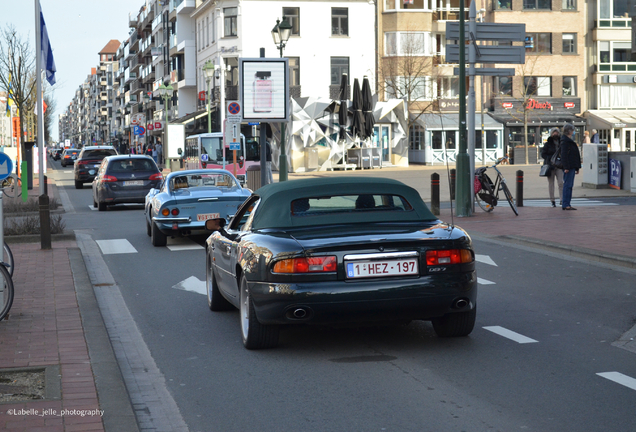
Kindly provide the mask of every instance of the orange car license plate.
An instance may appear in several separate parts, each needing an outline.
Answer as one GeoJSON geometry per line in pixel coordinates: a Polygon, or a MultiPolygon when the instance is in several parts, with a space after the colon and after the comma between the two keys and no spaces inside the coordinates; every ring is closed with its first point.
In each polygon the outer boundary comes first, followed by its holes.
{"type": "Polygon", "coordinates": [[[197,221],[205,221],[209,219],[218,219],[220,218],[220,214],[218,213],[211,213],[207,214],[198,214],[197,217],[197,221]]]}

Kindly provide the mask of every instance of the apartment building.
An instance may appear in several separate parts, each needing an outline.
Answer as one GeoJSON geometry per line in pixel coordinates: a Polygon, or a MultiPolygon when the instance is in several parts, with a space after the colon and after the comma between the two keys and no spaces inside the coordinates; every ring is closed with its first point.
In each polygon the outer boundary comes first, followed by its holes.
{"type": "Polygon", "coordinates": [[[636,151],[636,64],[632,56],[632,19],[629,15],[630,2],[626,0],[599,0],[589,4],[587,26],[588,31],[586,39],[588,66],[587,70],[591,78],[586,89],[590,101],[588,110],[585,114],[589,127],[598,130],[600,142],[608,145],[611,151],[636,151]]]}

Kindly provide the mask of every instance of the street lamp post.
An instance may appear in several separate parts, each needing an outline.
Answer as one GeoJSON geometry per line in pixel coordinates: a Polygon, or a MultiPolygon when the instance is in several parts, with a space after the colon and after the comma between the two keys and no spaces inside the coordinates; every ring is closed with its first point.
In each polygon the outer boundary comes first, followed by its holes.
{"type": "Polygon", "coordinates": [[[146,144],[149,145],[150,143],[150,138],[149,133],[147,129],[148,120],[149,116],[148,114],[150,110],[149,109],[149,104],[151,100],[151,98],[147,91],[143,91],[142,93],[144,112],[144,123],[146,124],[142,124],[146,129],[144,136],[145,136],[146,144]]]}
{"type": "Polygon", "coordinates": [[[210,80],[214,77],[215,73],[215,68],[213,63],[208,59],[203,67],[203,70],[206,77],[207,93],[208,100],[207,107],[207,115],[208,133],[211,133],[211,101],[210,84],[210,80]]]}
{"type": "Polygon", "coordinates": [[[168,105],[168,101],[172,96],[174,90],[171,85],[166,86],[163,82],[158,89],[160,95],[164,100],[165,119],[164,142],[164,154],[168,155],[168,126],[169,122],[168,105]]]}
{"type": "MultiPolygon", "coordinates": [[[[271,32],[274,42],[280,53],[280,57],[283,58],[283,51],[291,34],[292,27],[284,15],[281,23],[277,18],[276,25],[271,32]]],[[[286,123],[281,123],[281,140],[279,162],[279,181],[288,181],[288,174],[287,159],[285,139],[286,131],[286,123]]]]}

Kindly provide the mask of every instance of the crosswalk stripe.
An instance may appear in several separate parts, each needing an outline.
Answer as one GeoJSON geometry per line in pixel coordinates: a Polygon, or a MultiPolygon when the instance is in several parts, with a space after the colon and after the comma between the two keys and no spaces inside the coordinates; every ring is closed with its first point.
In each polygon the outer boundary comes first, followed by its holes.
{"type": "Polygon", "coordinates": [[[200,294],[207,295],[205,283],[207,282],[199,280],[196,276],[190,276],[190,277],[175,285],[171,288],[183,290],[200,294]]]}
{"type": "Polygon", "coordinates": [[[174,238],[167,238],[167,248],[171,251],[196,250],[200,249],[204,249],[204,247],[196,243],[189,238],[185,237],[176,237],[174,238]]]}
{"type": "MultiPolygon", "coordinates": [[[[615,206],[620,204],[596,200],[594,200],[587,198],[573,198],[570,203],[574,206],[586,207],[587,206],[591,207],[594,206],[615,206]]],[[[551,207],[551,201],[548,199],[535,199],[533,200],[524,200],[524,206],[529,207],[551,207]]],[[[557,202],[557,207],[561,207],[560,206],[557,202]]]]}
{"type": "Polygon", "coordinates": [[[633,378],[618,372],[605,372],[603,373],[597,373],[597,375],[622,385],[636,391],[636,379],[633,378]]]}
{"type": "Polygon", "coordinates": [[[488,285],[495,284],[497,283],[481,278],[477,277],[478,284],[484,285],[488,285]]]}
{"type": "Polygon", "coordinates": [[[513,331],[507,329],[499,326],[487,326],[482,328],[509,339],[521,344],[530,343],[538,343],[538,341],[522,335],[513,331]]]}
{"type": "Polygon", "coordinates": [[[112,240],[95,240],[104,255],[112,254],[131,253],[136,253],[138,252],[127,239],[114,239],[112,240]]]}

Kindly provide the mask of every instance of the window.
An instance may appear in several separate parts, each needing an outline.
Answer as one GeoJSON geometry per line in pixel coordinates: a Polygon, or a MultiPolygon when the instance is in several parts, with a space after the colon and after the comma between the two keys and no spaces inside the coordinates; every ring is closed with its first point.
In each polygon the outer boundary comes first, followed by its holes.
{"type": "Polygon", "coordinates": [[[563,48],[562,50],[563,54],[576,54],[577,50],[576,41],[576,33],[563,33],[562,36],[563,44],[563,48]]]}
{"type": "Polygon", "coordinates": [[[455,76],[450,76],[448,77],[444,77],[438,78],[437,84],[438,88],[438,94],[440,98],[459,98],[459,77],[455,76]]]}
{"type": "Polygon", "coordinates": [[[349,76],[349,57],[331,57],[331,85],[340,85],[341,79],[342,74],[346,74],[349,76]]]}
{"type": "Polygon", "coordinates": [[[524,10],[550,10],[551,8],[551,0],[523,0],[523,6],[524,10]]]}
{"type": "Polygon", "coordinates": [[[333,35],[348,36],[348,8],[331,8],[331,15],[332,29],[331,34],[333,35]]]}
{"type": "Polygon", "coordinates": [[[387,32],[385,35],[385,56],[428,56],[432,55],[432,40],[431,33],[427,32],[387,32]]]}
{"type": "Polygon", "coordinates": [[[626,62],[630,61],[631,42],[613,42],[612,46],[613,50],[613,62],[626,62]]]}
{"type": "Polygon", "coordinates": [[[525,43],[526,53],[551,53],[551,33],[526,33],[525,43]]]}
{"type": "Polygon", "coordinates": [[[289,66],[290,72],[290,86],[300,86],[300,57],[288,57],[289,66]]]}
{"type": "Polygon", "coordinates": [[[410,142],[410,150],[424,150],[424,140],[425,132],[424,128],[419,125],[411,125],[410,130],[409,136],[410,142]]]}
{"type": "Polygon", "coordinates": [[[610,42],[608,41],[599,41],[599,53],[600,63],[610,63],[610,42]]]}
{"type": "Polygon", "coordinates": [[[497,10],[511,10],[512,8],[512,0],[498,0],[495,2],[495,6],[497,10]]]}
{"type": "Polygon", "coordinates": [[[406,97],[409,101],[428,100],[433,100],[433,90],[431,77],[425,76],[412,76],[408,77],[396,76],[388,78],[385,82],[386,97],[387,99],[396,98],[401,98],[406,97]]]}
{"type": "Polygon", "coordinates": [[[493,88],[495,95],[502,96],[512,96],[512,81],[513,83],[512,77],[494,77],[493,88]]]}
{"type": "Polygon", "coordinates": [[[628,16],[629,0],[599,0],[599,15],[601,19],[620,18],[626,19],[628,16]]]}
{"type": "MultiPolygon", "coordinates": [[[[498,131],[494,130],[485,130],[486,142],[486,149],[496,149],[498,146],[498,131]]],[[[482,135],[481,130],[475,130],[475,149],[482,149],[482,135]]]]}
{"type": "Polygon", "coordinates": [[[563,96],[576,96],[576,89],[577,77],[573,76],[569,76],[569,77],[564,76],[563,79],[563,93],[562,91],[563,96]]]}
{"type": "Polygon", "coordinates": [[[207,32],[206,39],[206,46],[209,46],[210,38],[210,34],[209,19],[210,18],[206,17],[206,34],[207,32]]]}
{"type": "Polygon", "coordinates": [[[574,11],[577,9],[577,5],[576,0],[562,0],[562,10],[569,11],[574,11]]]}
{"type": "Polygon", "coordinates": [[[299,7],[282,7],[282,14],[284,18],[285,16],[292,27],[291,35],[298,36],[300,35],[300,29],[299,31],[300,26],[299,15],[299,7]]]}
{"type": "Polygon", "coordinates": [[[224,37],[237,36],[237,21],[238,7],[233,7],[231,8],[223,8],[224,14],[224,37]]]}
{"type": "Polygon", "coordinates": [[[527,96],[551,96],[551,77],[524,77],[524,94],[527,96]]]}

